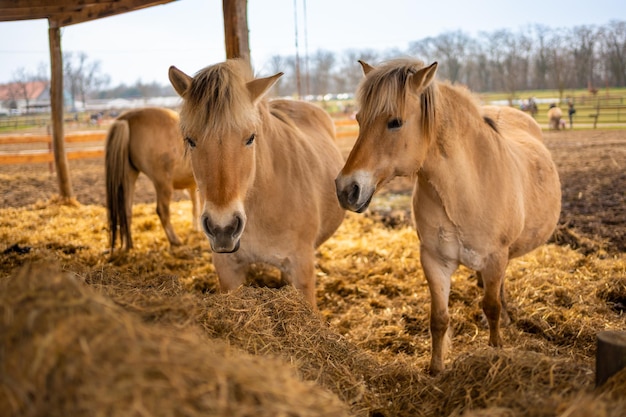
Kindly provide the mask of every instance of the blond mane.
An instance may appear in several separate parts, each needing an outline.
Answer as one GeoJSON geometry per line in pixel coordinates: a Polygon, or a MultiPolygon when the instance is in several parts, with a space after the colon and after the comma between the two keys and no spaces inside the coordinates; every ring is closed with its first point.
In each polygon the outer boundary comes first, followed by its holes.
{"type": "MultiPolygon", "coordinates": [[[[426,65],[421,61],[407,58],[402,58],[389,61],[377,67],[364,78],[357,91],[357,101],[360,106],[360,116],[362,120],[372,120],[381,115],[396,117],[404,115],[407,100],[410,93],[406,87],[410,77],[426,65]]],[[[435,94],[436,86],[433,82],[420,96],[422,128],[425,135],[430,136],[435,130],[435,94]]]]}
{"type": "Polygon", "coordinates": [[[258,115],[250,98],[246,83],[253,80],[253,74],[247,63],[241,60],[233,59],[203,69],[196,73],[189,88],[185,93],[181,113],[181,127],[183,132],[193,132],[207,138],[209,132],[213,135],[221,136],[227,132],[234,131],[256,123],[258,119],[258,115]]]}

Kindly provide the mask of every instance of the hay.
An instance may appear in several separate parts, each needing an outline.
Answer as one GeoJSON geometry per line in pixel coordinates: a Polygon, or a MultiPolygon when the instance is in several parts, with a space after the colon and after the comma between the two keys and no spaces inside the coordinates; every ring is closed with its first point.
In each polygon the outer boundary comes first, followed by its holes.
{"type": "Polygon", "coordinates": [[[312,383],[305,383],[296,378],[292,369],[279,361],[257,356],[246,355],[221,343],[212,341],[193,333],[145,325],[103,297],[96,295],[76,279],[64,274],[55,273],[44,267],[26,267],[15,275],[0,282],[2,369],[2,382],[0,392],[0,408],[11,415],[82,416],[202,416],[302,416],[347,415],[346,407],[335,397],[312,383]]]}
{"type": "MultiPolygon", "coordinates": [[[[172,203],[173,223],[186,244],[171,251],[152,205],[136,205],[133,218],[134,251],[108,259],[105,210],[98,206],[69,206],[46,202],[20,209],[0,209],[0,275],[2,308],[42,292],[78,292],[89,304],[70,303],[45,330],[33,305],[12,310],[19,321],[4,322],[0,333],[2,374],[11,376],[0,381],[0,408],[11,398],[7,408],[21,414],[27,405],[34,415],[53,405],[63,411],[46,413],[105,415],[109,409],[122,414],[110,398],[123,393],[126,406],[168,408],[159,401],[182,401],[180,411],[193,407],[184,402],[215,373],[218,361],[231,373],[226,381],[256,380],[276,398],[286,385],[302,386],[334,406],[340,401],[340,412],[361,416],[582,416],[578,410],[600,410],[598,415],[615,417],[623,414],[626,375],[622,372],[601,389],[594,389],[595,333],[607,329],[624,329],[623,302],[625,298],[626,256],[621,254],[595,256],[551,243],[524,257],[512,261],[507,271],[506,292],[513,323],[503,330],[505,349],[489,349],[480,306],[481,291],[472,272],[462,267],[454,276],[450,304],[453,344],[444,373],[434,379],[426,373],[430,352],[428,325],[430,299],[419,261],[419,247],[415,231],[401,222],[381,223],[380,219],[349,214],[337,234],[318,250],[317,262],[319,314],[311,311],[296,289],[247,286],[227,294],[219,294],[206,238],[191,229],[189,202],[172,203]],[[121,372],[115,364],[89,370],[87,358],[139,361],[138,368],[146,369],[141,359],[154,353],[155,345],[165,352],[169,365],[183,373],[201,371],[204,376],[154,377],[163,387],[172,379],[182,384],[171,391],[148,388],[148,395],[137,387],[142,403],[132,401],[127,376],[134,379],[126,365],[117,380],[104,372],[121,372]],[[13,269],[39,262],[58,265],[68,274],[44,273],[33,287],[10,287],[23,280],[11,275],[13,269]],[[78,394],[92,402],[89,412],[69,408],[78,394]],[[267,380],[265,364],[288,371],[289,375],[267,380]],[[112,332],[124,338],[113,347],[106,342],[112,332]],[[61,356],[47,354],[51,346],[68,353],[61,356]],[[59,280],[72,282],[70,289],[58,290],[59,280]],[[227,365],[231,359],[249,370],[227,365]],[[100,400],[90,389],[104,390],[100,400]],[[80,340],[86,341],[90,354],[86,355],[80,340]],[[19,389],[6,389],[17,382],[23,383],[19,389]],[[67,329],[76,332],[64,342],[67,329]],[[40,333],[22,334],[31,327],[40,333]],[[94,326],[105,326],[108,330],[97,332],[94,326]],[[21,339],[19,350],[12,343],[21,339]]],[[[260,271],[252,280],[264,281],[268,271],[260,271]]],[[[299,415],[309,411],[306,401],[299,415]]],[[[287,407],[292,400],[280,399],[287,407]]]]}

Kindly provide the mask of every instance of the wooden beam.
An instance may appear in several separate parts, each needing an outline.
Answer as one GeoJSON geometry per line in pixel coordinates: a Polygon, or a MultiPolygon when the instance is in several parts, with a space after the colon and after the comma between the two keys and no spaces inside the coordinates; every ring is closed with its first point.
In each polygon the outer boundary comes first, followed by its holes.
{"type": "Polygon", "coordinates": [[[251,67],[249,40],[249,33],[247,19],[247,0],[223,0],[224,27],[225,35],[226,56],[228,59],[235,58],[240,58],[246,60],[251,67]]]}
{"type": "Polygon", "coordinates": [[[596,387],[603,385],[610,377],[626,367],[626,331],[612,330],[601,331],[597,335],[596,368],[596,387]]]}
{"type": "Polygon", "coordinates": [[[53,20],[58,27],[62,27],[116,15],[133,11],[148,7],[165,4],[175,0],[123,0],[114,3],[93,5],[68,13],[61,13],[53,15],[53,20]]]}
{"type": "Polygon", "coordinates": [[[53,2],[45,0],[16,0],[12,1],[0,0],[0,21],[9,21],[48,18],[51,27],[61,27],[141,9],[147,7],[169,3],[176,0],[77,0],[57,0],[53,2]]]}
{"type": "Polygon", "coordinates": [[[64,147],[63,106],[63,70],[61,44],[60,28],[56,27],[49,27],[49,44],[51,63],[51,76],[50,93],[52,125],[52,136],[54,156],[57,178],[59,186],[60,197],[68,200],[73,197],[73,192],[70,178],[67,158],[64,147]]]}

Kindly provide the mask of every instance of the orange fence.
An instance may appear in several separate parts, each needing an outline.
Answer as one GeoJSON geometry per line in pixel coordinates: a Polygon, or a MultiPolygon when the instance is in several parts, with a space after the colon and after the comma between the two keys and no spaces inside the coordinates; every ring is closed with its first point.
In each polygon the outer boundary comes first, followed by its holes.
{"type": "MultiPolygon", "coordinates": [[[[52,139],[50,135],[5,135],[0,137],[0,146],[5,145],[13,145],[43,143],[48,145],[46,149],[40,149],[16,151],[0,151],[0,164],[14,164],[35,163],[50,162],[54,161],[52,149],[52,139]]],[[[74,143],[102,142],[105,138],[107,132],[99,131],[92,132],[82,132],[70,133],[65,135],[65,142],[69,144],[74,143]]],[[[73,148],[69,147],[66,152],[68,159],[77,159],[102,157],[104,154],[103,146],[73,148]]]]}
{"type": "MultiPolygon", "coordinates": [[[[51,135],[35,135],[24,134],[20,135],[0,135],[0,164],[21,164],[51,162],[54,161],[51,135]],[[37,144],[36,143],[47,144],[47,149],[35,149],[14,151],[12,150],[2,150],[3,145],[37,144]]],[[[65,135],[65,142],[68,146],[66,152],[68,159],[98,158],[104,156],[104,147],[101,145],[90,147],[72,147],[71,143],[103,142],[106,136],[106,131],[92,131],[90,132],[73,132],[65,135]]],[[[358,126],[356,121],[348,119],[337,119],[335,123],[337,131],[337,138],[347,138],[356,137],[358,132],[358,126]]]]}

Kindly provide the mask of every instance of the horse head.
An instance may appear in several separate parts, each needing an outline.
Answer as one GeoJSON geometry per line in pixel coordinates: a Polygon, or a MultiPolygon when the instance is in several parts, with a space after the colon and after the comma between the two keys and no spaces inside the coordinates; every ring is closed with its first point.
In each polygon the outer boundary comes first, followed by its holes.
{"type": "Polygon", "coordinates": [[[418,61],[393,61],[378,68],[360,61],[365,76],[357,91],[357,98],[360,108],[356,116],[359,126],[359,134],[355,144],[342,170],[335,181],[338,199],[343,208],[358,212],[366,210],[376,190],[396,176],[408,176],[416,173],[423,162],[434,127],[434,96],[432,85],[437,67],[436,62],[427,67],[418,61]]]}
{"type": "Polygon", "coordinates": [[[263,96],[283,73],[279,73],[271,77],[254,79],[247,63],[239,60],[228,61],[205,68],[192,77],[173,66],[169,70],[169,78],[174,88],[183,100],[180,116],[181,131],[190,156],[193,172],[204,204],[200,223],[210,242],[212,250],[219,253],[230,253],[238,250],[246,222],[245,199],[255,180],[255,150],[258,141],[263,140],[258,106],[263,96]]]}

